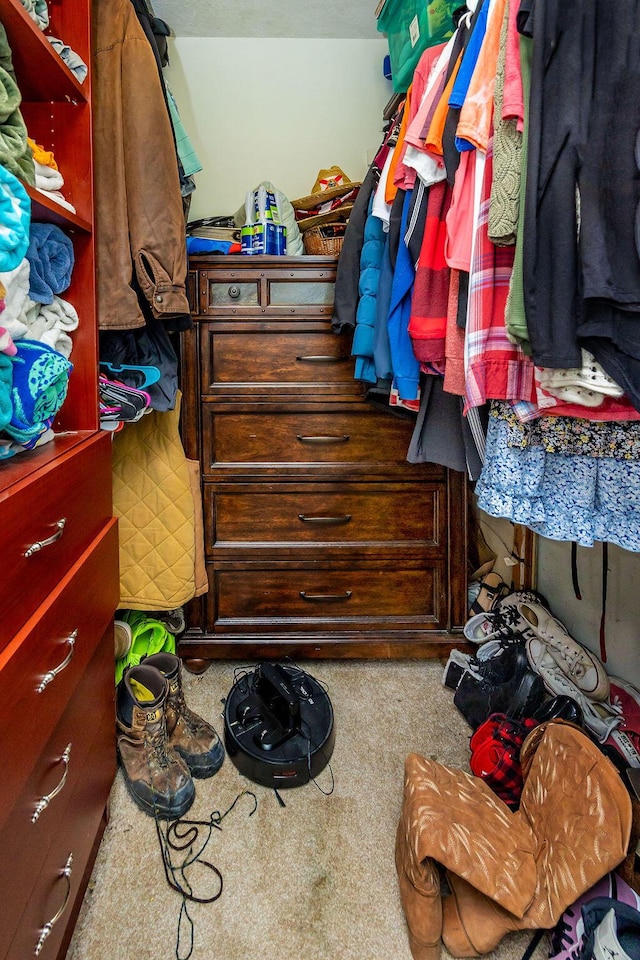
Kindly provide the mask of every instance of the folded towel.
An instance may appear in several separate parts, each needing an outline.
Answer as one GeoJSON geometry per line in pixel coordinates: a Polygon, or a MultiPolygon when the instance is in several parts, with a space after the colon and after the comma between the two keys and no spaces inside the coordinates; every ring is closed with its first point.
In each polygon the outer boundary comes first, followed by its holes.
{"type": "Polygon", "coordinates": [[[47,345],[23,338],[16,343],[17,355],[11,359],[13,377],[11,391],[12,411],[10,420],[4,427],[4,431],[20,443],[28,443],[36,439],[51,426],[66,397],[72,364],[63,356],[47,345]]]}
{"type": "Polygon", "coordinates": [[[4,167],[0,165],[0,272],[11,271],[19,266],[27,251],[29,243],[29,226],[31,211],[31,202],[24,188],[18,179],[4,167]]]}
{"type": "Polygon", "coordinates": [[[0,67],[0,123],[4,123],[11,114],[19,107],[22,98],[17,83],[10,73],[2,67],[0,67]]]}
{"type": "Polygon", "coordinates": [[[35,182],[36,188],[43,190],[60,190],[64,184],[64,179],[60,171],[42,163],[37,160],[34,154],[35,182]]]}
{"type": "Polygon", "coordinates": [[[77,312],[71,303],[57,296],[51,305],[29,301],[30,306],[25,313],[25,322],[28,328],[27,338],[47,344],[67,358],[70,356],[73,344],[68,332],[77,328],[79,321],[77,312]]]}
{"type": "Polygon", "coordinates": [[[24,321],[23,314],[25,309],[31,302],[28,296],[30,267],[26,256],[17,267],[11,271],[0,273],[0,281],[5,289],[4,301],[5,307],[2,317],[2,323],[7,329],[14,340],[27,335],[28,331],[24,321]]]}
{"type": "Polygon", "coordinates": [[[27,12],[29,16],[37,25],[43,31],[49,24],[49,13],[46,0],[21,0],[22,5],[27,12]]]}
{"type": "Polygon", "coordinates": [[[74,213],[76,213],[76,208],[68,201],[66,199],[60,191],[54,190],[44,189],[38,186],[35,187],[39,192],[74,213]]]}
{"type": "Polygon", "coordinates": [[[87,65],[77,53],[73,49],[58,38],[47,34],[46,38],[81,84],[86,78],[88,71],[87,65]]]}
{"type": "Polygon", "coordinates": [[[26,256],[30,264],[30,280],[29,295],[31,299],[41,303],[51,304],[55,295],[62,293],[69,287],[74,263],[74,252],[72,242],[56,224],[38,223],[31,223],[30,238],[26,256]]]}

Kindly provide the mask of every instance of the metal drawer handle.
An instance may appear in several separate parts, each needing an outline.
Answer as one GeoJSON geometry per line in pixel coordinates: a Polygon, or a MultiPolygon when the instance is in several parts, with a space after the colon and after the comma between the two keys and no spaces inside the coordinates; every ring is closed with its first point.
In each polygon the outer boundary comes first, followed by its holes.
{"type": "Polygon", "coordinates": [[[346,443],[351,439],[349,435],[336,436],[326,435],[313,435],[309,436],[301,435],[296,435],[296,439],[301,443],[316,444],[329,444],[346,443]]]}
{"type": "Polygon", "coordinates": [[[66,639],[69,649],[65,659],[55,668],[46,673],[37,688],[37,692],[41,693],[52,680],[69,665],[72,659],[74,651],[74,646],[78,631],[76,628],[66,639]]]}
{"type": "Polygon", "coordinates": [[[321,602],[342,601],[350,599],[352,595],[352,591],[348,590],[341,594],[309,594],[305,591],[301,590],[299,594],[303,599],[312,602],[321,602]]]}
{"type": "Polygon", "coordinates": [[[47,795],[42,797],[38,802],[31,820],[34,824],[50,803],[61,791],[64,787],[66,782],[69,768],[70,756],[72,744],[68,743],[59,760],[64,764],[64,772],[57,786],[47,795]]]}
{"type": "Polygon", "coordinates": [[[334,525],[344,525],[351,521],[351,515],[333,516],[310,516],[303,514],[299,514],[298,518],[301,522],[308,523],[312,523],[329,526],[334,525]]]}
{"type": "Polygon", "coordinates": [[[42,928],[38,942],[35,948],[34,955],[38,956],[42,950],[45,942],[51,933],[55,925],[61,917],[67,906],[70,898],[71,890],[71,879],[73,859],[73,854],[70,853],[65,865],[62,870],[60,876],[65,879],[67,887],[64,900],[61,906],[52,918],[42,928]]]}
{"type": "Polygon", "coordinates": [[[295,360],[299,362],[318,363],[339,363],[348,361],[351,357],[347,356],[317,355],[309,355],[305,356],[297,356],[295,360]]]}
{"type": "Polygon", "coordinates": [[[240,294],[240,287],[236,285],[233,285],[228,288],[228,296],[233,299],[239,298],[240,294]]]}
{"type": "Polygon", "coordinates": [[[25,551],[24,556],[29,557],[45,547],[54,543],[61,538],[66,522],[66,518],[62,518],[53,525],[57,528],[55,533],[50,537],[44,540],[35,542],[25,551]]]}

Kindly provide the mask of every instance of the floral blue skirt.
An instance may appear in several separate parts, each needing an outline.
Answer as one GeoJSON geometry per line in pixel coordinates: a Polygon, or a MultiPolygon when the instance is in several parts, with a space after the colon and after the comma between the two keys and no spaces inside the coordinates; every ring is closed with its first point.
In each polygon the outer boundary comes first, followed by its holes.
{"type": "Polygon", "coordinates": [[[477,503],[488,515],[507,518],[551,539],[576,542],[589,548],[596,541],[606,541],[631,551],[640,552],[640,461],[624,458],[547,452],[542,445],[516,446],[508,443],[512,422],[494,409],[489,419],[484,464],[476,488],[477,503]]]}

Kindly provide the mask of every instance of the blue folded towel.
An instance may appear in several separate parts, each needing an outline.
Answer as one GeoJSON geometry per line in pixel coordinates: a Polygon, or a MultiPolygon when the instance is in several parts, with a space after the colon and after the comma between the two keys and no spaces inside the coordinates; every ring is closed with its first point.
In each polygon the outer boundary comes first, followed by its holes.
{"type": "Polygon", "coordinates": [[[30,264],[30,282],[29,297],[36,302],[50,305],[53,301],[55,294],[61,294],[69,287],[74,263],[74,252],[72,242],[60,228],[54,224],[44,223],[31,223],[29,244],[26,256],[30,264]]]}
{"type": "Polygon", "coordinates": [[[5,432],[20,443],[29,443],[49,428],[66,397],[72,364],[61,354],[44,343],[20,338],[16,343],[17,353],[11,360],[13,373],[11,396],[13,407],[11,419],[4,427],[5,432]]]}
{"type": "Polygon", "coordinates": [[[0,272],[8,272],[17,268],[24,258],[29,244],[29,225],[31,213],[31,201],[20,181],[2,165],[0,165],[0,272]]]}
{"type": "Polygon", "coordinates": [[[11,420],[12,412],[11,390],[12,384],[12,358],[5,353],[0,352],[0,431],[2,431],[11,420]]]}
{"type": "Polygon", "coordinates": [[[188,236],[187,241],[187,254],[208,253],[213,253],[228,254],[232,245],[238,249],[239,245],[235,242],[188,236]]]}

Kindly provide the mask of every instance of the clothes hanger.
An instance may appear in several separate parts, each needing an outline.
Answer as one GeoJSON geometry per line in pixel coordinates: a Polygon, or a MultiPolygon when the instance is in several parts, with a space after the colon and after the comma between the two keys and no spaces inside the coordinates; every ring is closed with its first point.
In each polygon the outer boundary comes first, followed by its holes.
{"type": "Polygon", "coordinates": [[[136,372],[142,374],[143,382],[137,386],[140,390],[159,381],[161,377],[161,372],[159,368],[153,365],[139,365],[117,364],[106,361],[100,361],[100,366],[106,369],[112,374],[116,375],[124,371],[136,372]]]}

